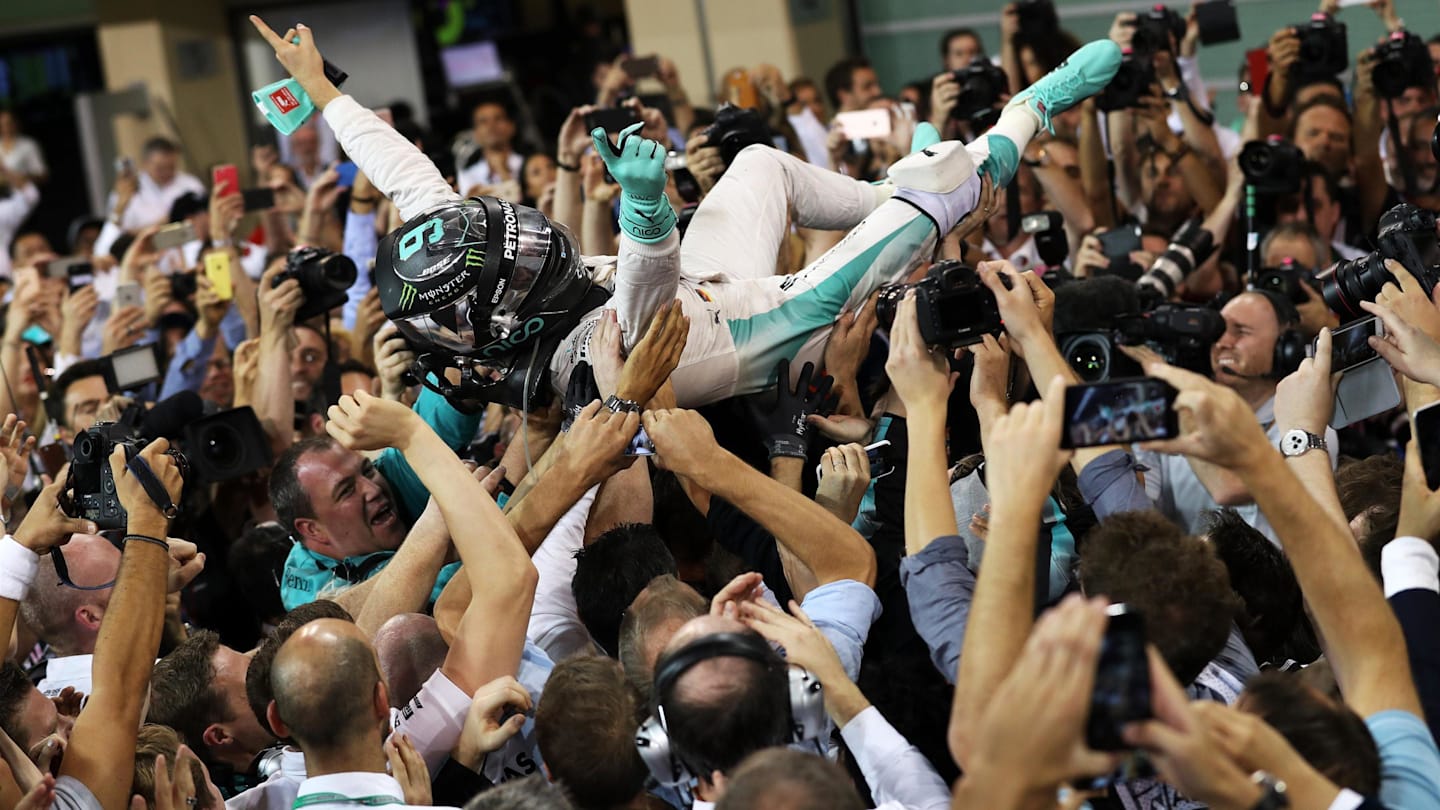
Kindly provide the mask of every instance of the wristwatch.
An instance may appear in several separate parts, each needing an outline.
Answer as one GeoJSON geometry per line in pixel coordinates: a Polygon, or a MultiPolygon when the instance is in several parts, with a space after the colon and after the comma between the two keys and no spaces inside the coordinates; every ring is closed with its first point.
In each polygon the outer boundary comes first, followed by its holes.
{"type": "Polygon", "coordinates": [[[1283,456],[1287,458],[1298,457],[1313,449],[1327,450],[1328,446],[1324,437],[1299,428],[1289,430],[1282,436],[1279,447],[1283,456]]]}
{"type": "Polygon", "coordinates": [[[604,403],[604,407],[615,413],[637,413],[642,410],[640,405],[634,401],[620,398],[616,395],[611,394],[604,403]]]}
{"type": "Polygon", "coordinates": [[[1251,779],[1257,785],[1263,788],[1265,792],[1251,810],[1279,810],[1290,807],[1286,783],[1262,770],[1252,774],[1251,779]]]}

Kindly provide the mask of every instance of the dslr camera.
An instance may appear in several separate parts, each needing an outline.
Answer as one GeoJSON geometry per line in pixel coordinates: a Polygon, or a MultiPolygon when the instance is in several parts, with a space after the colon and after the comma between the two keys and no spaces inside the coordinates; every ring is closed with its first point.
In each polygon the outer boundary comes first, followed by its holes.
{"type": "Polygon", "coordinates": [[[1320,277],[1321,293],[1328,307],[1345,322],[1367,316],[1359,302],[1373,301],[1385,284],[1396,282],[1394,276],[1385,266],[1385,260],[1392,259],[1400,263],[1419,281],[1427,296],[1431,296],[1440,278],[1440,246],[1437,242],[1435,213],[1404,202],[1381,216],[1377,250],[1355,260],[1340,262],[1320,277]]]}
{"type": "Polygon", "coordinates": [[[1427,46],[1421,38],[1407,31],[1393,32],[1387,40],[1376,48],[1376,62],[1373,69],[1373,80],[1376,93],[1380,98],[1393,99],[1401,97],[1409,87],[1432,87],[1435,80],[1434,66],[1427,46]]]}
{"type": "MultiPolygon", "coordinates": [[[[127,514],[119,500],[109,458],[116,445],[124,446],[127,460],[134,457],[148,442],[139,436],[135,427],[123,422],[98,422],[78,436],[74,443],[67,488],[74,493],[65,511],[67,515],[92,521],[102,530],[126,528],[127,514]]],[[[184,455],[173,448],[167,452],[175,459],[183,478],[189,475],[189,465],[184,455]]]]}
{"type": "Polygon", "coordinates": [[[1277,136],[1272,136],[1266,140],[1249,141],[1242,149],[1238,162],[1246,182],[1259,194],[1286,195],[1300,193],[1302,186],[1302,170],[1305,156],[1295,145],[1277,136]]]}
{"type": "Polygon", "coordinates": [[[1142,308],[1154,308],[1173,297],[1179,287],[1187,277],[1208,260],[1215,250],[1214,235],[1203,227],[1203,221],[1197,217],[1186,222],[1174,233],[1167,248],[1137,282],[1138,293],[1142,308]]]}
{"type": "Polygon", "coordinates": [[[1312,79],[1331,78],[1344,72],[1349,66],[1347,29],[1345,24],[1324,13],[1316,12],[1306,24],[1299,26],[1300,54],[1291,71],[1302,83],[1312,79]]]}
{"type": "Polygon", "coordinates": [[[1171,52],[1172,38],[1176,44],[1185,37],[1186,21],[1178,12],[1158,4],[1152,8],[1136,16],[1135,30],[1131,43],[1135,52],[1153,55],[1158,52],[1171,52]]]}
{"type": "Polygon", "coordinates": [[[965,68],[951,72],[960,90],[955,106],[951,112],[951,118],[968,122],[978,130],[988,129],[999,119],[1000,111],[996,106],[1007,89],[1007,79],[1002,69],[985,59],[977,59],[965,68]]]}
{"type": "Polygon", "coordinates": [[[714,122],[704,130],[708,145],[718,147],[722,159],[727,167],[732,164],[739,152],[750,145],[759,144],[773,147],[774,143],[770,130],[757,111],[740,107],[728,103],[720,106],[716,112],[714,122]]]}
{"type": "Polygon", "coordinates": [[[1296,263],[1293,259],[1286,258],[1279,267],[1265,268],[1257,272],[1251,282],[1253,288],[1259,290],[1268,290],[1287,299],[1297,306],[1306,303],[1309,299],[1303,287],[1304,283],[1319,288],[1320,283],[1315,272],[1296,263]]]}
{"type": "Polygon", "coordinates": [[[1097,98],[1096,103],[1099,110],[1106,112],[1111,112],[1140,107],[1140,102],[1150,91],[1151,86],[1156,80],[1152,53],[1132,47],[1125,50],[1119,67],[1114,77],[1097,98]]]}
{"type": "MultiPolygon", "coordinates": [[[[974,268],[956,260],[944,260],[933,265],[924,279],[912,285],[891,284],[881,288],[876,304],[876,313],[879,323],[888,329],[893,323],[899,302],[911,286],[915,289],[917,314],[920,334],[927,344],[934,347],[957,348],[981,342],[985,334],[998,335],[1003,329],[997,302],[993,293],[983,284],[974,268]]],[[[1013,281],[1002,275],[1002,279],[1008,289],[1013,281]]]]}
{"type": "Polygon", "coordinates": [[[353,285],[357,277],[357,270],[353,261],[347,256],[318,247],[308,246],[294,249],[287,255],[285,269],[274,277],[273,286],[277,286],[289,279],[296,279],[304,295],[304,302],[295,315],[296,322],[306,320],[345,304],[347,289],[353,285]]]}

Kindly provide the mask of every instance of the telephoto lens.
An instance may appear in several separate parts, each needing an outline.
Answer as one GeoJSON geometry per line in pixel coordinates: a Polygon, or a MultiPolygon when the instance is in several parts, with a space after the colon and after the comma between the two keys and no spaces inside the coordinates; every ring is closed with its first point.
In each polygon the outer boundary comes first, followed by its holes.
{"type": "Polygon", "coordinates": [[[1161,300],[1170,300],[1186,277],[1207,260],[1214,251],[1214,239],[1212,234],[1202,226],[1202,220],[1197,217],[1187,221],[1177,230],[1165,252],[1158,257],[1149,269],[1137,282],[1142,296],[1152,298],[1158,295],[1161,300]]]}

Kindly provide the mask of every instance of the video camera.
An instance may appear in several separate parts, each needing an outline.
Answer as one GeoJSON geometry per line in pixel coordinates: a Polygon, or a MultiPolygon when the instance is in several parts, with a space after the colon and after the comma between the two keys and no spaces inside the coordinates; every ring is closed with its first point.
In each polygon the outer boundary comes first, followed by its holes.
{"type": "Polygon", "coordinates": [[[1067,362],[1083,382],[1092,383],[1144,374],[1137,363],[1117,350],[1118,346],[1148,346],[1175,366],[1209,374],[1209,350],[1225,331],[1225,322],[1216,310],[1200,305],[1166,303],[1147,311],[1114,317],[1112,329],[1072,333],[1061,339],[1060,349],[1067,362]]]}
{"type": "Polygon", "coordinates": [[[1141,107],[1140,100],[1148,95],[1152,84],[1157,80],[1153,63],[1153,53],[1133,47],[1124,50],[1121,63],[1114,77],[1096,99],[1097,108],[1105,113],[1141,107]]]}
{"type": "Polygon", "coordinates": [[[1385,284],[1395,282],[1394,276],[1385,266],[1385,260],[1393,259],[1406,268],[1421,285],[1427,297],[1431,296],[1440,278],[1440,245],[1437,241],[1435,214],[1411,204],[1403,203],[1387,211],[1381,218],[1376,250],[1358,259],[1340,262],[1319,277],[1321,293],[1328,307],[1344,321],[1365,317],[1367,313],[1359,306],[1362,301],[1373,301],[1385,284]]]}
{"type": "Polygon", "coordinates": [[[977,59],[965,68],[950,72],[959,87],[959,93],[950,118],[968,122],[978,130],[989,129],[998,119],[1001,111],[996,107],[1002,95],[1008,91],[1007,79],[1003,70],[986,59],[977,59]]]}
{"type": "Polygon", "coordinates": [[[1311,80],[1332,78],[1346,71],[1349,65],[1347,28],[1345,24],[1324,13],[1316,12],[1306,24],[1298,27],[1300,46],[1300,55],[1290,70],[1301,84],[1311,80]]]}
{"type": "Polygon", "coordinates": [[[1259,290],[1267,290],[1285,298],[1298,306],[1307,302],[1309,298],[1304,289],[1305,284],[1318,288],[1320,284],[1317,273],[1296,263],[1293,259],[1286,258],[1279,267],[1265,268],[1256,273],[1250,284],[1253,288],[1259,290]]]}
{"type": "Polygon", "coordinates": [[[1386,41],[1376,48],[1376,62],[1373,69],[1373,80],[1376,93],[1382,99],[1394,99],[1402,96],[1409,87],[1432,87],[1435,80],[1434,66],[1428,47],[1421,38],[1410,32],[1402,30],[1390,34],[1386,41]]]}
{"type": "Polygon", "coordinates": [[[772,133],[757,111],[726,103],[720,106],[716,112],[714,122],[704,130],[708,146],[719,147],[721,157],[727,167],[732,164],[739,152],[755,143],[774,147],[772,133]]]}
{"type": "Polygon", "coordinates": [[[318,247],[308,246],[294,249],[287,254],[285,268],[274,277],[272,285],[277,287],[286,280],[295,279],[299,284],[304,296],[304,301],[295,315],[295,321],[304,321],[343,305],[347,298],[347,291],[354,283],[357,277],[357,270],[353,261],[347,256],[318,247]]]}
{"type": "MultiPolygon", "coordinates": [[[[888,329],[893,323],[898,305],[908,289],[914,287],[920,334],[927,344],[935,347],[956,348],[981,342],[985,334],[998,335],[1003,329],[997,302],[994,295],[981,281],[974,268],[954,259],[934,263],[924,279],[912,285],[892,284],[881,288],[876,303],[876,313],[879,324],[888,329]]],[[[1001,276],[1008,288],[1011,282],[1007,277],[1001,276]]]]}

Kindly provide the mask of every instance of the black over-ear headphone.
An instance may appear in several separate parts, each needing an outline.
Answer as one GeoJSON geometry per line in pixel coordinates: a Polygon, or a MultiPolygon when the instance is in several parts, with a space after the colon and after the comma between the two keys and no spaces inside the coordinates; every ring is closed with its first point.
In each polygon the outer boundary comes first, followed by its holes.
{"type": "Polygon", "coordinates": [[[1259,289],[1247,290],[1262,295],[1271,305],[1280,328],[1275,344],[1271,371],[1267,376],[1274,379],[1281,379],[1296,371],[1307,356],[1308,342],[1295,327],[1300,321],[1300,316],[1297,308],[1289,299],[1271,290],[1259,289]]]}
{"type": "Polygon", "coordinates": [[[791,743],[819,738],[827,725],[822,687],[818,680],[802,667],[788,665],[758,634],[720,633],[703,637],[666,656],[658,663],[654,679],[655,713],[643,723],[637,732],[636,742],[638,751],[652,776],[660,784],[671,787],[690,784],[699,776],[709,776],[709,772],[697,773],[699,764],[684,762],[669,740],[664,704],[681,675],[702,661],[720,657],[739,657],[758,662],[768,668],[787,668],[791,743]]]}

